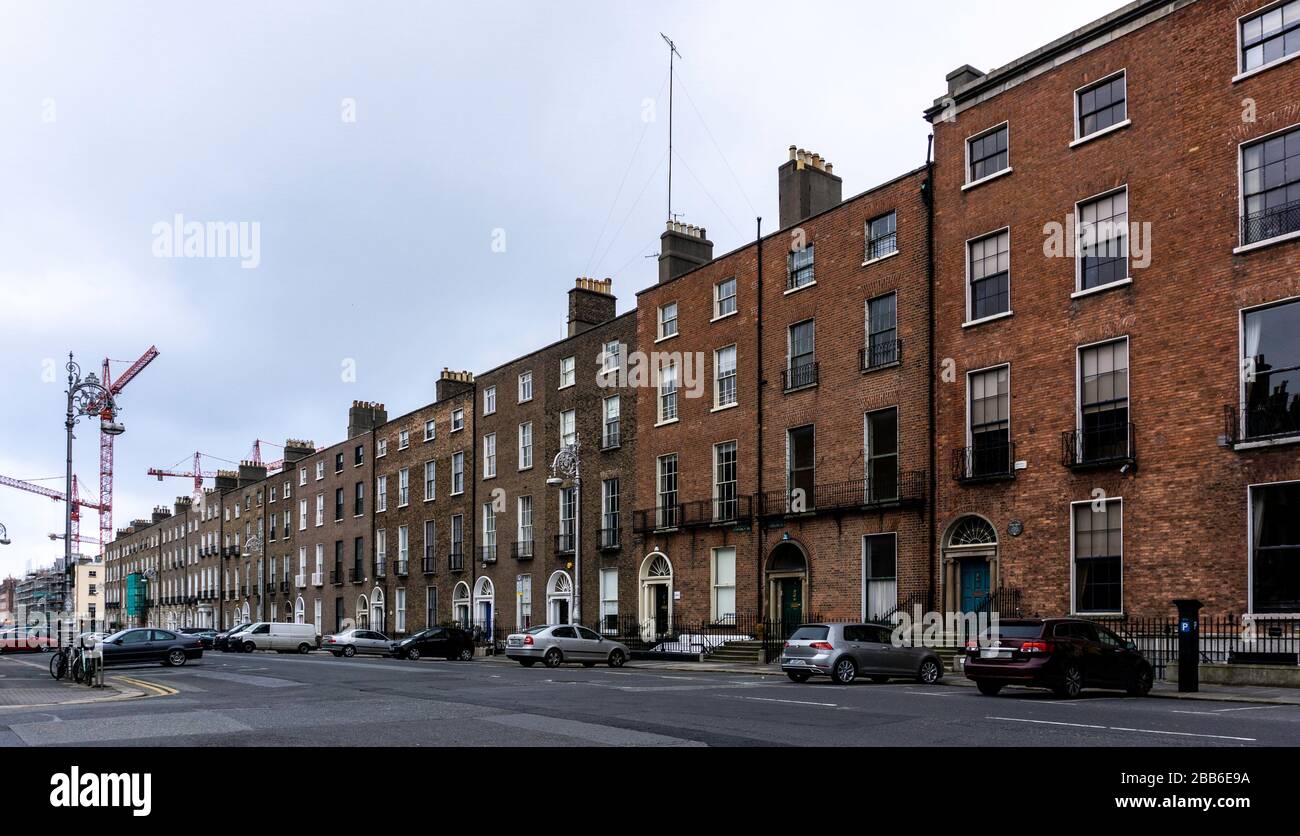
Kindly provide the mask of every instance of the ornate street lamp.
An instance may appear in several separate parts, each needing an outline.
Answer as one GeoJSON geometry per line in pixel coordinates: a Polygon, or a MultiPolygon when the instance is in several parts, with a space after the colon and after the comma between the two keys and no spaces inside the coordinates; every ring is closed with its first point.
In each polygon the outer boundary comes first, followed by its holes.
{"type": "Polygon", "coordinates": [[[7,545],[11,544],[11,540],[9,539],[7,534],[7,530],[3,524],[0,524],[0,545],[7,545]]]}
{"type": "Polygon", "coordinates": [[[571,481],[575,489],[574,555],[573,612],[571,618],[571,623],[581,624],[580,594],[581,584],[581,533],[582,513],[581,509],[580,446],[580,437],[575,431],[573,444],[563,447],[555,457],[551,469],[551,475],[546,482],[548,486],[561,487],[566,479],[571,481]]]}
{"type": "Polygon", "coordinates": [[[66,369],[68,373],[67,406],[66,421],[65,524],[65,549],[64,570],[67,575],[75,578],[75,572],[72,562],[72,528],[73,500],[72,477],[72,452],[75,424],[83,417],[98,417],[101,421],[101,432],[114,436],[124,433],[124,427],[111,418],[117,413],[117,407],[110,392],[92,371],[82,379],[80,368],[70,351],[66,369]]]}

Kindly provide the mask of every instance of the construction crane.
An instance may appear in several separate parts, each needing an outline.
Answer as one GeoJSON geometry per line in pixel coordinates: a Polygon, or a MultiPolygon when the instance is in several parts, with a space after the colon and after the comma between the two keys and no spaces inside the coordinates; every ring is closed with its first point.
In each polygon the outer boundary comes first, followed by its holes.
{"type": "MultiPolygon", "coordinates": [[[[113,538],[112,507],[113,485],[114,436],[101,428],[100,445],[100,501],[102,509],[99,514],[100,543],[109,543],[113,538]]],[[[130,365],[115,381],[111,379],[109,358],[103,361],[101,382],[114,399],[108,404],[95,404],[101,411],[101,427],[112,424],[116,418],[112,405],[124,387],[160,354],[155,346],[150,346],[145,353],[130,365]]]]}
{"type": "MultiPolygon", "coordinates": [[[[102,519],[107,512],[107,506],[101,502],[97,503],[78,497],[78,481],[75,474],[72,481],[72,492],[71,513],[73,542],[82,542],[79,533],[80,508],[84,507],[97,511],[102,519]]],[[[63,492],[7,476],[0,475],[0,484],[44,496],[56,502],[64,502],[68,499],[63,492]]]]}
{"type": "Polygon", "coordinates": [[[179,471],[174,468],[149,468],[147,474],[157,477],[158,481],[162,481],[164,477],[192,478],[194,482],[194,494],[196,498],[202,495],[204,478],[213,478],[218,474],[214,471],[206,471],[202,469],[201,462],[202,452],[195,451],[193,458],[193,468],[189,471],[179,471]]]}
{"type": "MultiPolygon", "coordinates": [[[[97,545],[102,545],[101,541],[94,538],[82,537],[78,534],[73,536],[73,542],[97,545]]],[[[50,540],[61,540],[65,539],[64,533],[50,533],[47,535],[50,540]]]]}

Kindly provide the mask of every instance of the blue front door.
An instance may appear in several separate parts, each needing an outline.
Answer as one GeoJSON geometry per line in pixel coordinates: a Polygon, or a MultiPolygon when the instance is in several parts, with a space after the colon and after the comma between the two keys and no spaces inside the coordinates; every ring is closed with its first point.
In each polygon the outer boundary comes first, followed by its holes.
{"type": "Polygon", "coordinates": [[[989,592],[989,563],[981,558],[962,561],[961,566],[961,608],[963,612],[970,612],[976,609],[989,592]]]}

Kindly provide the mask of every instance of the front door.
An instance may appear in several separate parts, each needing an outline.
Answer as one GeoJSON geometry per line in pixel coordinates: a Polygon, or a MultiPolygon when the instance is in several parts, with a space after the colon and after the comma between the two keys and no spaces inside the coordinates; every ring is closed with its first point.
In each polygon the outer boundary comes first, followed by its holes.
{"type": "Polygon", "coordinates": [[[669,632],[669,588],[667,584],[653,584],[654,606],[654,634],[659,637],[669,632]]]}
{"type": "Polygon", "coordinates": [[[989,563],[981,558],[961,561],[961,611],[966,612],[975,611],[987,596],[990,588],[989,575],[989,563]]]}
{"type": "Polygon", "coordinates": [[[802,579],[795,577],[782,578],[778,581],[781,618],[785,635],[788,636],[803,620],[803,612],[802,579]]]}

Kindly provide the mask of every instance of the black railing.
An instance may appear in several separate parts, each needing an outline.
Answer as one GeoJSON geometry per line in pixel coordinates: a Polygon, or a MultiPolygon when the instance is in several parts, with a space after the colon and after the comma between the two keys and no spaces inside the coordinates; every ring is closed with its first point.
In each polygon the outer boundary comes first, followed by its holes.
{"type": "MultiPolygon", "coordinates": [[[[1259,615],[1234,616],[1203,616],[1199,618],[1199,656],[1202,663],[1231,664],[1267,664],[1283,666],[1300,665],[1300,618],[1259,615]]],[[[1090,619],[1112,630],[1126,640],[1132,641],[1154,667],[1159,678],[1164,678],[1167,667],[1177,664],[1179,656],[1179,619],[1175,616],[1143,617],[1097,615],[1090,619]]]]}
{"type": "Polygon", "coordinates": [[[1015,475],[1015,442],[1005,442],[996,444],[990,444],[959,448],[952,451],[951,465],[953,478],[959,482],[973,482],[1012,479],[1015,475]]]}
{"type": "Polygon", "coordinates": [[[575,548],[575,534],[557,534],[555,537],[555,554],[565,554],[574,552],[575,548]]]}
{"type": "Polygon", "coordinates": [[[1135,463],[1135,426],[1131,423],[1120,423],[1062,432],[1062,465],[1071,468],[1082,468],[1135,463]]]}
{"type": "Polygon", "coordinates": [[[281,581],[280,586],[281,592],[286,594],[290,592],[290,581],[286,579],[281,581]]]}
{"type": "Polygon", "coordinates": [[[1236,405],[1225,405],[1224,410],[1225,435],[1230,443],[1234,445],[1246,442],[1276,439],[1300,435],[1300,398],[1292,398],[1294,408],[1288,409],[1282,405],[1249,408],[1242,413],[1236,405]]]}
{"type": "Polygon", "coordinates": [[[349,570],[349,580],[355,584],[363,583],[365,579],[364,567],[355,566],[349,570]]]}
{"type": "Polygon", "coordinates": [[[1293,201],[1283,205],[1244,215],[1241,222],[1241,237],[1243,246],[1277,237],[1300,230],[1300,201],[1293,201]]]}
{"type": "Polygon", "coordinates": [[[422,561],[422,574],[436,574],[436,556],[431,552],[427,551],[422,561]]]}
{"type": "Polygon", "coordinates": [[[448,555],[448,567],[450,571],[463,571],[464,567],[464,556],[462,552],[454,551],[448,555]]]}
{"type": "Polygon", "coordinates": [[[395,561],[394,568],[395,574],[400,577],[406,577],[409,573],[409,560],[407,559],[400,558],[395,561]]]}
{"type": "Polygon", "coordinates": [[[599,531],[599,548],[602,550],[615,550],[621,548],[621,530],[618,526],[611,528],[601,528],[599,531]]]}
{"type": "Polygon", "coordinates": [[[331,583],[336,586],[341,585],[344,581],[343,570],[336,568],[330,572],[331,583]]]}
{"type": "Polygon", "coordinates": [[[621,429],[619,421],[605,424],[603,428],[602,441],[601,446],[603,450],[607,450],[619,447],[621,444],[621,429]]]}
{"type": "Polygon", "coordinates": [[[534,542],[531,538],[527,540],[513,541],[511,548],[511,555],[513,559],[520,560],[526,560],[534,558],[534,542]]]}
{"type": "Polygon", "coordinates": [[[974,611],[976,614],[991,615],[996,612],[1000,618],[1017,618],[1023,615],[1021,603],[1021,594],[1019,589],[1011,588],[1000,588],[988,593],[977,601],[974,611]]]}
{"type": "Polygon", "coordinates": [[[887,341],[878,341],[859,349],[860,370],[864,372],[901,362],[902,340],[896,339],[887,341]]]}
{"type": "Polygon", "coordinates": [[[387,563],[386,558],[377,558],[375,564],[375,575],[377,579],[384,579],[387,575],[387,563]]]}
{"type": "Polygon", "coordinates": [[[891,623],[897,613],[906,613],[910,618],[916,607],[920,607],[923,613],[931,611],[931,598],[929,592],[923,590],[911,594],[883,612],[873,614],[869,613],[868,620],[876,622],[891,623]]]}
{"type": "Polygon", "coordinates": [[[484,564],[491,564],[497,562],[497,545],[486,545],[479,548],[479,553],[480,562],[484,564]]]}
{"type": "Polygon", "coordinates": [[[273,581],[269,581],[265,583],[265,591],[269,593],[274,593],[276,590],[276,583],[273,581]]]}
{"type": "Polygon", "coordinates": [[[734,523],[752,518],[752,497],[738,495],[722,499],[692,501],[680,504],[680,525],[684,527],[734,523]]]}
{"type": "Polygon", "coordinates": [[[674,529],[679,527],[683,518],[683,506],[679,504],[669,504],[659,508],[634,511],[633,516],[633,533],[649,533],[657,530],[674,529]]]}
{"type": "Polygon", "coordinates": [[[867,260],[873,260],[878,259],[897,252],[897,232],[892,232],[877,238],[871,239],[868,244],[867,260]]]}
{"type": "Polygon", "coordinates": [[[869,479],[864,478],[834,483],[817,483],[806,489],[766,492],[759,497],[759,515],[765,517],[899,506],[911,506],[924,503],[927,479],[927,471],[907,471],[869,479]]]}
{"type": "Polygon", "coordinates": [[[810,361],[788,367],[782,371],[782,385],[783,391],[788,392],[817,385],[819,368],[817,361],[810,361]]]}

